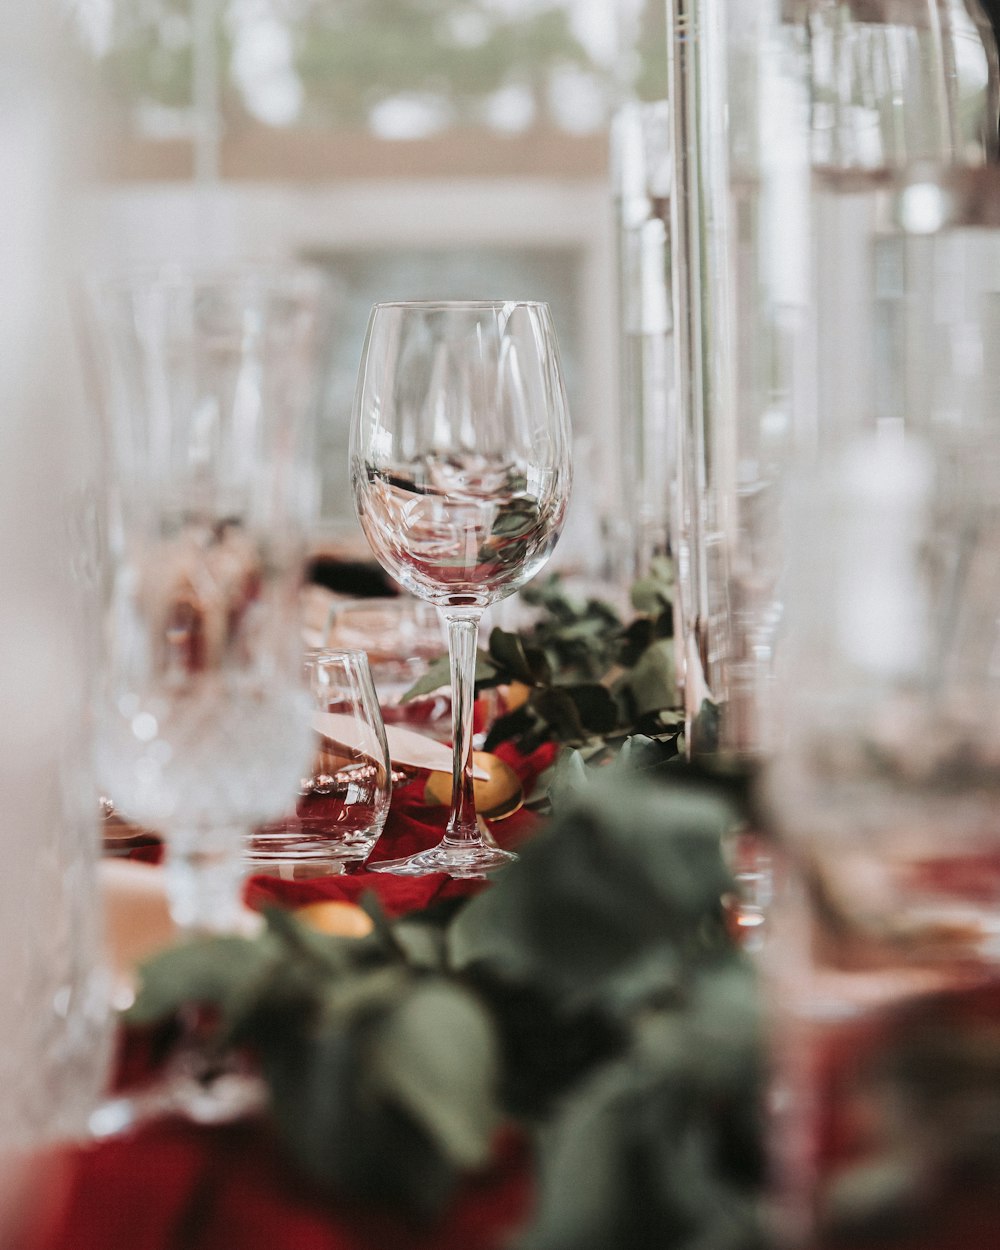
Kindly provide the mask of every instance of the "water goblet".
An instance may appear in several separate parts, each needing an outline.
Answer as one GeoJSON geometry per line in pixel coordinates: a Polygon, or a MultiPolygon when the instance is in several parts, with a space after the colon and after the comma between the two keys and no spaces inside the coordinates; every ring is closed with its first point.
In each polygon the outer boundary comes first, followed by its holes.
{"type": "Polygon", "coordinates": [[[167,890],[173,919],[182,931],[227,931],[239,921],[243,836],[253,826],[279,815],[308,761],[310,743],[301,666],[297,600],[310,502],[306,433],[313,372],[312,352],[321,290],[307,270],[247,268],[215,273],[181,270],[132,272],[94,282],[89,306],[91,337],[103,383],[108,484],[104,688],[99,714],[98,764],[101,781],[123,816],[165,837],[167,890]]]}
{"type": "Polygon", "coordinates": [[[370,316],[355,398],[351,438],[351,479],[360,523],[379,562],[407,590],[437,607],[447,625],[451,667],[453,748],[452,811],[443,840],[435,847],[408,858],[369,865],[376,870],[408,875],[446,872],[459,877],[479,877],[511,860],[512,854],[484,841],[476,818],[472,765],[472,703],[479,622],[485,607],[512,594],[542,568],[556,543],[566,512],[571,480],[570,430],[557,342],[548,307],[543,303],[506,301],[377,303],[370,316]]]}

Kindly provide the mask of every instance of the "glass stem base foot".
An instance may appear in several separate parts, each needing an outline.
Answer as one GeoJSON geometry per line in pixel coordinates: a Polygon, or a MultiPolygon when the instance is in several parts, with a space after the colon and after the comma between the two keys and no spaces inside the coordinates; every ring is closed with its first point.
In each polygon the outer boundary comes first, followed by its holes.
{"type": "Polygon", "coordinates": [[[108,1097],[92,1113],[88,1125],[91,1138],[101,1140],[116,1137],[163,1118],[181,1118],[191,1122],[207,1125],[230,1123],[262,1113],[267,1103],[267,1091],[260,1074],[237,1056],[228,1055],[209,1057],[196,1040],[188,1036],[182,1038],[164,1070],[148,1083],[136,1089],[108,1097]]]}
{"type": "Polygon", "coordinates": [[[470,842],[445,838],[438,846],[405,858],[375,862],[367,865],[368,870],[404,876],[421,876],[436,873],[446,873],[456,878],[483,878],[488,874],[516,860],[517,855],[493,845],[488,845],[478,840],[470,842]]]}
{"type": "Polygon", "coordinates": [[[167,1085],[107,1099],[91,1114],[88,1127],[92,1140],[106,1140],[138,1129],[154,1121],[169,1118],[181,1118],[198,1124],[211,1125],[230,1123],[262,1113],[266,1106],[266,1093],[259,1078],[233,1075],[219,1079],[212,1089],[194,1081],[184,1082],[178,1079],[167,1085]]]}

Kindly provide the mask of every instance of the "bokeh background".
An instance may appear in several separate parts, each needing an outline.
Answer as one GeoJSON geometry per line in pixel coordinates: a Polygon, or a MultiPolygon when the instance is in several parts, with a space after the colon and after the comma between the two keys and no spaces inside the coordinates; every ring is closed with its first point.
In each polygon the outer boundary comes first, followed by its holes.
{"type": "Polygon", "coordinates": [[[369,307],[374,300],[429,297],[534,298],[551,303],[563,352],[576,439],[576,502],[556,563],[588,577],[614,577],[610,541],[624,492],[617,425],[615,247],[608,169],[608,124],[623,98],[661,96],[665,90],[664,5],[641,0],[132,0],[74,0],[72,7],[84,94],[99,109],[102,149],[80,209],[88,263],[97,266],[172,260],[224,261],[236,257],[300,257],[324,265],[336,294],[322,388],[319,457],[324,532],[350,536],[354,524],[346,478],[347,431],[354,379],[369,307]]]}

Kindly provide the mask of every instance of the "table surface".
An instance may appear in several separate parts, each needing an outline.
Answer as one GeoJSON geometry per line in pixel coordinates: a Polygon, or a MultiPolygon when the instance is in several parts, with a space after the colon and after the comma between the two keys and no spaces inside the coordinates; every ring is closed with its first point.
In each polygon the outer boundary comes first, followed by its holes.
{"type": "MultiPolygon", "coordinates": [[[[497,1136],[492,1163],[480,1174],[467,1177],[443,1217],[427,1225],[382,1210],[338,1201],[312,1187],[286,1160],[263,1118],[212,1128],[174,1119],[156,1121],[108,1142],[63,1147],[40,1159],[23,1231],[2,1250],[290,1250],[500,1250],[530,1215],[535,1190],[530,1145],[510,1129],[497,1136]]],[[[864,1057],[879,1045],[879,1026],[865,1019],[826,1030],[812,1056],[814,1089],[832,1091],[820,1115],[821,1148],[833,1162],[847,1161],[864,1146],[867,1100],[861,1079],[860,1099],[853,1084],[864,1071],[864,1057]]],[[[251,907],[290,906],[331,899],[354,902],[368,890],[375,891],[390,918],[489,887],[486,882],[456,881],[442,874],[421,878],[403,878],[361,871],[297,882],[258,875],[248,882],[246,896],[251,907]]],[[[1000,1245],[1000,1196],[988,1187],[950,1195],[947,1234],[920,1229],[888,1242],[829,1242],[810,1250],[983,1250],[1000,1245]]],[[[443,830],[448,810],[424,803],[422,783],[399,789],[375,858],[405,855],[435,844],[443,830]]],[[[524,808],[492,829],[498,843],[511,849],[533,834],[539,818],[524,808]]],[[[994,982],[983,995],[968,997],[962,1010],[989,1031],[1000,1018],[1000,983],[994,982]]],[[[126,1084],[149,1071],[142,1038],[124,1039],[117,1073],[126,1084]]],[[[555,749],[547,747],[526,761],[511,749],[502,752],[528,783],[550,763],[555,749]]]]}
{"type": "MultiPolygon", "coordinates": [[[[431,1224],[418,1224],[387,1212],[339,1203],[308,1185],[283,1156],[265,1121],[257,1119],[211,1128],[171,1118],[152,1122],[109,1141],[59,1149],[39,1162],[39,1189],[31,1203],[19,1250],[284,1250],[490,1250],[503,1244],[529,1210],[532,1183],[527,1144],[510,1130],[498,1136],[492,1165],[480,1175],[468,1177],[442,1218],[431,1224]]],[[[365,892],[376,892],[387,915],[396,917],[487,888],[485,881],[459,881],[442,874],[415,879],[361,871],[297,882],[263,875],[248,880],[245,897],[250,907],[295,906],[331,899],[355,902],[365,892]]],[[[371,854],[374,859],[404,856],[433,845],[442,837],[448,809],[424,803],[422,780],[397,790],[383,836],[371,854]]],[[[510,850],[532,834],[539,818],[523,808],[491,828],[498,843],[510,850]]],[[[117,1068],[119,1080],[129,1085],[147,1070],[141,1039],[122,1040],[117,1068]]],[[[526,759],[510,748],[499,751],[529,784],[553,759],[554,749],[547,747],[526,759]]],[[[156,859],[158,850],[146,847],[141,856],[156,859]]]]}

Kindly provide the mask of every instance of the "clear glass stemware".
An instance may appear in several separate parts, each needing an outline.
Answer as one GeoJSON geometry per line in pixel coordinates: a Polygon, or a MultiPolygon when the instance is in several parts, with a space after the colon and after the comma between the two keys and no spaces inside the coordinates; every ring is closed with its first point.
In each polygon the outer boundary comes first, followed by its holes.
{"type": "Polygon", "coordinates": [[[308,713],[301,672],[297,595],[303,564],[303,535],[313,499],[305,432],[313,370],[312,350],[320,290],[308,271],[248,268],[219,273],[181,271],[131,273],[95,282],[89,308],[104,383],[109,490],[104,682],[99,738],[99,777],[122,815],[165,836],[167,891],[175,923],[184,931],[227,931],[239,917],[243,837],[254,825],[280,815],[309,758],[308,713]]]}
{"type": "Polygon", "coordinates": [[[570,432],[556,336],[547,306],[538,302],[478,302],[379,303],[372,311],[361,362],[352,423],[351,474],[358,516],[372,549],[387,571],[411,592],[437,606],[447,624],[451,665],[454,760],[452,812],[443,841],[435,848],[407,859],[370,865],[378,870],[414,876],[442,870],[456,876],[479,876],[512,859],[511,854],[484,841],[476,819],[472,766],[472,711],[478,626],[485,607],[515,592],[543,566],[554,547],[565,516],[571,481],[570,432]]]}
{"type": "Polygon", "coordinates": [[[311,703],[310,720],[315,739],[312,766],[300,783],[297,799],[283,817],[256,828],[248,842],[245,858],[250,870],[293,879],[343,873],[348,865],[365,860],[379,838],[388,813],[391,793],[391,767],[384,725],[366,651],[321,648],[308,651],[303,664],[311,703]]]}

